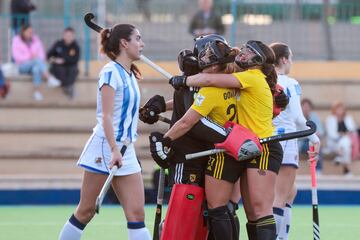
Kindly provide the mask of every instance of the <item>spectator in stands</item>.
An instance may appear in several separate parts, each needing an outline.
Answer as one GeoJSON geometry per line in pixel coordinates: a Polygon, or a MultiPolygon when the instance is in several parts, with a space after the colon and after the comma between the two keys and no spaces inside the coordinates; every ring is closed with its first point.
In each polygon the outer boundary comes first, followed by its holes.
{"type": "Polygon", "coordinates": [[[32,0],[12,0],[11,3],[11,10],[12,28],[16,34],[18,33],[22,26],[26,25],[30,25],[30,12],[35,10],[36,8],[35,4],[30,1],[32,0]]]}
{"type": "Polygon", "coordinates": [[[343,165],[343,174],[350,176],[352,175],[349,168],[352,158],[352,135],[357,135],[356,129],[357,129],[354,121],[352,117],[346,112],[346,108],[342,102],[335,102],[332,106],[331,111],[331,115],[327,117],[326,121],[327,143],[328,150],[336,154],[335,163],[343,165]]]}
{"type": "Polygon", "coordinates": [[[0,96],[1,98],[5,98],[7,95],[9,91],[10,85],[9,83],[5,81],[5,78],[3,74],[1,68],[0,70],[0,96]]]}
{"type": "Polygon", "coordinates": [[[216,13],[213,7],[213,0],[198,0],[199,10],[192,19],[190,25],[189,31],[194,37],[198,37],[203,35],[212,34],[214,33],[222,35],[223,34],[225,29],[220,16],[216,13]]]}
{"type": "MultiPolygon", "coordinates": [[[[306,98],[305,98],[301,101],[301,105],[304,116],[306,120],[310,120],[314,122],[316,124],[317,128],[316,135],[320,138],[321,142],[325,135],[325,132],[324,127],[318,115],[314,110],[314,106],[311,100],[306,98]]],[[[305,154],[303,155],[308,155],[309,145],[309,141],[307,138],[303,138],[298,140],[300,153],[305,154]]],[[[316,167],[318,173],[321,173],[322,167],[322,162],[323,158],[322,153],[322,148],[320,148],[319,157],[316,167]]]]}
{"type": "Polygon", "coordinates": [[[51,64],[50,71],[55,77],[61,81],[61,85],[65,94],[71,98],[75,97],[74,96],[74,84],[76,79],[78,75],[78,64],[80,53],[80,48],[75,38],[75,32],[73,28],[69,27],[64,30],[62,39],[55,42],[53,46],[49,50],[47,54],[47,58],[51,64]]]}
{"type": "Polygon", "coordinates": [[[42,77],[46,78],[48,82],[48,87],[57,87],[61,85],[60,81],[53,76],[49,74],[47,68],[45,60],[45,52],[41,41],[37,35],[33,34],[31,25],[27,25],[22,27],[20,34],[15,36],[12,43],[12,55],[16,64],[17,64],[19,68],[19,72],[22,74],[31,74],[34,90],[33,96],[36,101],[40,101],[44,99],[40,90],[40,86],[42,82],[42,77]]]}

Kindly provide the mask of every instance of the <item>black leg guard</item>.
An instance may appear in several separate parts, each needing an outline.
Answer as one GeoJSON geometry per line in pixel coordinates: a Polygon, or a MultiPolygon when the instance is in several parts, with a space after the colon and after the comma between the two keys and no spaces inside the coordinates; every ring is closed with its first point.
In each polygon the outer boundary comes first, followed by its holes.
{"type": "Polygon", "coordinates": [[[233,227],[234,235],[234,240],[239,240],[240,236],[240,224],[239,219],[236,213],[236,212],[238,208],[238,204],[231,201],[229,201],[228,205],[227,205],[230,212],[232,214],[234,223],[233,224],[234,229],[233,227]]]}
{"type": "Polygon", "coordinates": [[[256,222],[249,221],[246,225],[247,232],[248,238],[248,240],[257,240],[256,229],[256,222]]]}
{"type": "Polygon", "coordinates": [[[214,209],[208,209],[208,219],[209,223],[210,233],[212,233],[212,237],[211,239],[210,235],[208,239],[221,240],[233,240],[234,238],[232,219],[232,215],[229,211],[228,207],[226,206],[222,206],[214,209]]]}
{"type": "Polygon", "coordinates": [[[270,216],[266,216],[257,220],[256,225],[256,230],[257,240],[276,240],[276,224],[273,215],[268,215],[270,216]]]}

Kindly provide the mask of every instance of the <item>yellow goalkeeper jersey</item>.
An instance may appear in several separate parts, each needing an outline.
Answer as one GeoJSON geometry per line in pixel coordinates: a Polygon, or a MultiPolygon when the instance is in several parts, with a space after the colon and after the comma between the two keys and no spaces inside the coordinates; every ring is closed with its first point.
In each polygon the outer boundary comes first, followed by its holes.
{"type": "Polygon", "coordinates": [[[238,95],[235,89],[220,88],[210,87],[203,87],[195,94],[194,101],[191,107],[194,110],[204,117],[208,116],[212,120],[221,125],[225,125],[225,122],[230,121],[237,122],[237,117],[236,110],[237,112],[236,103],[238,95]]]}
{"type": "Polygon", "coordinates": [[[238,120],[240,124],[246,127],[254,132],[258,137],[262,138],[270,136],[274,134],[274,127],[272,123],[273,111],[273,97],[264,75],[261,70],[257,69],[251,69],[243,72],[233,73],[234,76],[238,79],[242,86],[240,90],[240,97],[237,103],[237,110],[238,120]]]}

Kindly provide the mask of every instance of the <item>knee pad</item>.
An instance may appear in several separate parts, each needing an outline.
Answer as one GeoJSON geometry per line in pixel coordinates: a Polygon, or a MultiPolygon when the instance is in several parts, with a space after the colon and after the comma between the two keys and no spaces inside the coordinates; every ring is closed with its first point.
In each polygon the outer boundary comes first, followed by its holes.
{"type": "Polygon", "coordinates": [[[204,189],[198,186],[185,184],[175,184],[172,191],[161,235],[161,240],[173,240],[177,239],[198,240],[203,240],[207,239],[207,228],[204,222],[203,209],[204,195],[204,189]]]}
{"type": "Polygon", "coordinates": [[[236,239],[237,234],[234,217],[232,213],[229,210],[227,205],[219,207],[212,209],[208,209],[208,219],[210,232],[213,234],[212,238],[216,240],[221,239],[229,239],[233,240],[236,239]]]}

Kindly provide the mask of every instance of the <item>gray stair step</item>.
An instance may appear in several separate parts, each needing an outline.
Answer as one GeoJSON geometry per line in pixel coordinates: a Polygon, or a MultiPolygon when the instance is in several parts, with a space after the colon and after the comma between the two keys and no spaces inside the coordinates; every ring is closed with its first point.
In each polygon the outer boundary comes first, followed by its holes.
{"type": "MultiPolygon", "coordinates": [[[[64,161],[64,159],[54,159],[48,160],[28,159],[24,160],[18,159],[2,159],[1,162],[2,167],[0,170],[0,189],[57,189],[79,189],[81,186],[81,180],[83,172],[83,168],[76,166],[76,161],[64,161]]],[[[146,188],[152,188],[152,174],[156,164],[152,161],[141,161],[143,179],[146,188]]]]}
{"type": "MultiPolygon", "coordinates": [[[[95,114],[96,115],[95,109],[81,109],[65,108],[61,109],[51,108],[52,109],[44,108],[23,108],[19,109],[9,108],[0,109],[1,114],[0,123],[0,133],[67,133],[71,134],[76,133],[91,133],[93,128],[96,124],[95,114]]],[[[139,121],[138,132],[141,133],[148,133],[154,130],[164,131],[168,128],[168,124],[160,122],[153,125],[145,124],[139,121]]],[[[171,118],[170,113],[161,115],[163,115],[171,118]]]]}
{"type": "MultiPolygon", "coordinates": [[[[91,133],[78,133],[70,135],[66,133],[55,133],[51,134],[47,133],[30,134],[24,133],[2,133],[0,136],[0,161],[3,159],[26,159],[30,158],[39,159],[78,159],[91,133]]],[[[144,159],[142,158],[150,159],[150,153],[148,147],[149,147],[147,134],[140,134],[136,143],[135,143],[138,159],[144,159]]]]}
{"type": "MultiPolygon", "coordinates": [[[[83,81],[77,82],[75,86],[76,94],[73,100],[68,99],[62,92],[60,88],[47,88],[44,83],[43,90],[44,100],[40,102],[36,102],[32,97],[32,83],[29,81],[13,81],[12,84],[10,93],[5,100],[0,101],[0,107],[4,108],[25,107],[36,107],[49,108],[54,107],[91,108],[95,109],[96,105],[97,81],[83,81]]],[[[141,93],[142,104],[155,94],[163,95],[167,99],[172,98],[173,90],[171,86],[166,81],[154,80],[143,80],[139,82],[141,93]]]]}

